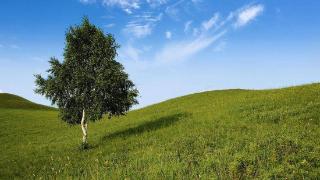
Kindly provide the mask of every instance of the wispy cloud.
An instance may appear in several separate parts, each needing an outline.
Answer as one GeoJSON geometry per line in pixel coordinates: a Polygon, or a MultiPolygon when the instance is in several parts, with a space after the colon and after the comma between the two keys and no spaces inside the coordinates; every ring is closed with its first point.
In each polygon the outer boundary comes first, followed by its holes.
{"type": "MultiPolygon", "coordinates": [[[[211,18],[202,22],[200,27],[193,28],[193,32],[194,38],[188,41],[180,41],[167,44],[164,47],[160,52],[155,55],[155,60],[162,62],[168,62],[185,60],[189,58],[210,46],[228,32],[226,28],[218,32],[212,32],[212,27],[219,23],[219,13],[215,13],[211,18]]],[[[192,22],[189,21],[185,23],[184,30],[186,31],[189,29],[192,22]]]]}
{"type": "Polygon", "coordinates": [[[130,14],[132,13],[132,11],[140,8],[140,0],[103,0],[103,4],[107,6],[116,6],[120,8],[127,13],[130,14]]]}
{"type": "Polygon", "coordinates": [[[178,20],[180,17],[179,16],[181,8],[179,6],[183,4],[186,1],[184,0],[180,0],[178,1],[177,1],[174,3],[166,7],[165,12],[167,15],[176,20],[178,20]]]}
{"type": "Polygon", "coordinates": [[[167,3],[168,3],[168,0],[146,0],[147,3],[153,8],[158,7],[167,3]]]}
{"type": "Polygon", "coordinates": [[[119,54],[120,59],[125,60],[131,60],[136,61],[140,60],[140,56],[143,51],[134,47],[129,43],[127,45],[120,49],[119,54]]]}
{"type": "Polygon", "coordinates": [[[21,47],[19,45],[15,44],[0,44],[0,48],[5,48],[14,49],[18,49],[21,47]]]}
{"type": "Polygon", "coordinates": [[[190,30],[192,23],[192,21],[190,20],[188,21],[184,24],[184,32],[186,33],[190,30]]]}
{"type": "Polygon", "coordinates": [[[136,37],[137,38],[145,37],[146,36],[151,34],[152,29],[151,24],[148,23],[146,24],[141,25],[143,24],[131,23],[133,22],[126,24],[125,32],[130,33],[136,37]]]}
{"type": "Polygon", "coordinates": [[[193,36],[198,36],[200,32],[198,28],[194,27],[196,28],[193,28],[193,33],[192,31],[193,36]]]}
{"type": "Polygon", "coordinates": [[[168,0],[79,0],[80,3],[85,4],[91,4],[97,2],[107,7],[116,7],[121,9],[128,14],[132,14],[136,11],[140,9],[142,8],[140,7],[148,7],[152,9],[162,6],[168,3],[170,1],[168,0]]]}
{"type": "Polygon", "coordinates": [[[203,1],[202,0],[190,0],[194,3],[198,3],[203,1]]]}
{"type": "Polygon", "coordinates": [[[155,58],[157,61],[164,62],[180,61],[183,60],[190,58],[197,53],[211,45],[214,42],[223,36],[226,32],[227,31],[223,31],[213,36],[201,36],[191,41],[187,42],[179,42],[165,46],[163,50],[160,53],[156,54],[155,58]]]}
{"type": "Polygon", "coordinates": [[[95,3],[97,1],[95,0],[79,0],[81,3],[86,4],[95,3]]]}
{"type": "MultiPolygon", "coordinates": [[[[200,27],[194,27],[193,32],[194,38],[188,41],[181,41],[170,43],[165,45],[161,51],[155,55],[155,60],[162,62],[169,62],[174,61],[185,60],[191,58],[196,54],[212,45],[216,42],[228,32],[230,28],[236,25],[237,27],[246,25],[248,23],[260,14],[261,14],[264,8],[263,5],[251,5],[236,11],[230,12],[228,16],[221,19],[219,13],[216,13],[211,17],[207,20],[203,21],[200,27]]],[[[222,41],[213,49],[216,52],[223,51],[226,46],[226,42],[222,41]]],[[[191,22],[188,21],[184,26],[184,30],[189,29],[191,22]]]]}
{"type": "MultiPolygon", "coordinates": [[[[128,62],[127,63],[131,62],[141,64],[139,63],[148,61],[147,65],[148,64],[154,63],[148,59],[146,59],[147,54],[151,52],[152,50],[152,46],[145,45],[141,46],[136,45],[138,44],[133,44],[136,42],[134,41],[130,41],[132,42],[127,42],[127,44],[121,47],[119,50],[118,56],[119,60],[124,61],[128,62]]],[[[142,63],[145,65],[147,64],[142,63]]]]}
{"type": "Polygon", "coordinates": [[[165,35],[167,39],[171,39],[172,35],[173,34],[169,31],[167,31],[166,30],[165,35]]]}
{"type": "Polygon", "coordinates": [[[264,6],[260,4],[256,4],[258,5],[254,5],[248,6],[246,7],[241,10],[240,11],[237,16],[237,19],[234,25],[235,27],[239,27],[243,26],[247,24],[251,21],[253,20],[264,11],[264,6]]]}
{"type": "Polygon", "coordinates": [[[202,25],[205,30],[209,30],[210,29],[215,25],[216,25],[219,19],[219,13],[215,13],[214,16],[211,17],[208,21],[204,21],[202,24],[202,25]]]}
{"type": "Polygon", "coordinates": [[[154,16],[150,13],[145,13],[142,15],[138,15],[134,16],[132,21],[129,21],[125,28],[124,27],[124,32],[125,32],[132,35],[137,38],[142,38],[146,36],[151,34],[153,29],[158,21],[160,21],[162,17],[162,14],[160,14],[156,16],[154,16]]]}
{"type": "Polygon", "coordinates": [[[104,26],[107,28],[111,28],[115,26],[115,24],[113,23],[111,23],[104,26]]]}
{"type": "MultiPolygon", "coordinates": [[[[162,48],[154,54],[150,56],[157,61],[166,62],[189,59],[194,55],[218,42],[212,50],[216,52],[222,51],[226,45],[226,41],[217,41],[232,29],[235,30],[238,28],[246,25],[253,20],[264,11],[264,6],[261,4],[251,4],[231,12],[226,16],[224,16],[218,12],[214,13],[213,16],[209,17],[198,25],[195,25],[197,21],[189,20],[184,23],[183,30],[186,33],[191,33],[194,35],[187,40],[167,41],[162,48]]],[[[202,0],[194,0],[190,1],[184,0],[173,1],[165,0],[95,0],[101,2],[106,6],[115,6],[120,8],[129,14],[135,13],[129,16],[129,21],[121,31],[129,35],[128,44],[122,48],[120,55],[126,59],[139,60],[142,55],[144,55],[144,51],[129,43],[138,38],[143,38],[151,35],[158,22],[161,21],[163,14],[176,20],[180,18],[182,11],[188,12],[183,5],[188,6],[193,3],[198,3],[202,0]],[[143,13],[134,10],[143,9],[147,3],[147,7],[155,8],[164,5],[166,5],[159,11],[164,13],[155,14],[154,12],[159,12],[151,9],[143,13]]],[[[166,39],[172,39],[172,31],[165,31],[164,34],[166,39]]],[[[112,23],[104,26],[108,28],[115,26],[112,23]]],[[[85,2],[90,0],[81,0],[85,2]]]]}

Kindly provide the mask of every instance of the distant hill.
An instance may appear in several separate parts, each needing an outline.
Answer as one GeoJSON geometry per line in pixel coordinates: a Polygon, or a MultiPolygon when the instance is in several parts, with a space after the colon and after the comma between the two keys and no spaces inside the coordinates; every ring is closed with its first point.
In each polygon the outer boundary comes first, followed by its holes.
{"type": "Polygon", "coordinates": [[[0,93],[0,108],[17,109],[42,109],[53,110],[54,108],[38,104],[32,102],[26,99],[19,96],[7,93],[0,93]]]}
{"type": "Polygon", "coordinates": [[[198,93],[176,98],[140,109],[131,111],[126,116],[116,117],[110,120],[106,118],[101,121],[89,124],[88,128],[90,149],[86,150],[80,150],[82,133],[79,125],[71,126],[61,121],[58,116],[58,111],[36,110],[50,108],[35,104],[20,97],[8,94],[0,94],[0,179],[319,179],[320,175],[320,84],[310,84],[301,86],[267,90],[223,90],[198,93]]]}

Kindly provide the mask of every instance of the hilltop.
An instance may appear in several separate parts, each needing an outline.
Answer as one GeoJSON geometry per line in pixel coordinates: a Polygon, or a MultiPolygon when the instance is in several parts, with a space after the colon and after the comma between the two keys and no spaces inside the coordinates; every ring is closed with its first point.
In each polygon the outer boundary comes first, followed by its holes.
{"type": "Polygon", "coordinates": [[[0,140],[2,148],[0,155],[0,178],[61,178],[80,177],[90,179],[104,178],[109,179],[166,179],[170,178],[205,179],[285,178],[294,179],[310,178],[315,179],[320,176],[320,83],[307,85],[269,90],[227,90],[211,91],[183,96],[137,110],[131,111],[125,116],[116,118],[108,119],[94,123],[89,123],[89,142],[91,146],[88,150],[78,149],[81,141],[81,131],[79,126],[70,126],[59,120],[57,111],[41,110],[31,103],[17,97],[15,101],[7,100],[0,95],[0,140]],[[36,108],[18,108],[17,107],[32,107],[36,108]]]}
{"type": "Polygon", "coordinates": [[[45,109],[49,110],[50,109],[54,109],[54,108],[38,104],[32,102],[26,99],[19,96],[7,93],[0,93],[0,108],[18,109],[45,109]]]}

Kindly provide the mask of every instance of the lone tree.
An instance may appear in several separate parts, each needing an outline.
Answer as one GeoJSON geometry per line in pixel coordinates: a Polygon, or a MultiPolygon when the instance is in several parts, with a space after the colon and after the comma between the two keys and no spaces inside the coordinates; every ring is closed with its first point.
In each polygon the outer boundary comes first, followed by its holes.
{"type": "Polygon", "coordinates": [[[128,79],[128,75],[121,64],[115,60],[119,46],[115,41],[114,37],[110,34],[104,34],[102,30],[90,23],[87,17],[84,17],[81,25],[71,26],[66,33],[66,45],[64,51],[64,60],[61,64],[56,58],[51,58],[49,62],[51,66],[48,71],[48,75],[45,79],[40,74],[35,75],[36,79],[35,82],[37,86],[35,92],[42,95],[51,100],[53,105],[57,105],[59,109],[61,119],[70,124],[81,124],[83,135],[83,144],[87,144],[87,134],[88,121],[95,121],[101,119],[105,113],[109,117],[116,115],[122,115],[129,110],[131,106],[138,103],[136,99],[138,95],[138,91],[135,87],[132,81],[128,79]]]}

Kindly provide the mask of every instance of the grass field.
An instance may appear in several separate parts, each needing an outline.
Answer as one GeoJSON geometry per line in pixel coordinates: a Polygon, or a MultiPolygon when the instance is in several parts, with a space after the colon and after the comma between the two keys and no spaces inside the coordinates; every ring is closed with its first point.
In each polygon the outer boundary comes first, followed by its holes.
{"type": "Polygon", "coordinates": [[[79,149],[82,134],[79,126],[70,126],[58,119],[58,112],[54,109],[34,104],[18,97],[7,94],[0,94],[0,179],[11,178],[65,178],[80,177],[94,179],[229,179],[264,178],[282,178],[297,179],[308,178],[315,179],[320,177],[320,84],[307,85],[273,90],[226,90],[206,92],[180,97],[141,109],[132,111],[125,116],[89,124],[89,139],[90,147],[87,151],[79,149]]]}

